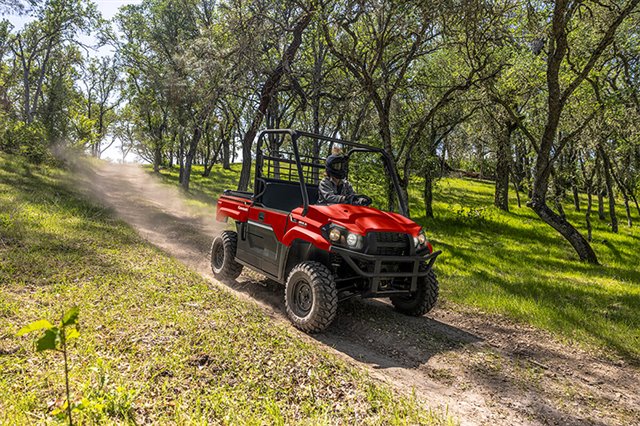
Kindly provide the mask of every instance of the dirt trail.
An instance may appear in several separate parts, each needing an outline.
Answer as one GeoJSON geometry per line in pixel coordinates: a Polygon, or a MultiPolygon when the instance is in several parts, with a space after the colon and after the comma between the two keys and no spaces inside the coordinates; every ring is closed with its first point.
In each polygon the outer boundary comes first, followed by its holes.
{"type": "MultiPolygon", "coordinates": [[[[340,307],[337,319],[326,333],[305,338],[330,348],[346,360],[365,367],[374,376],[394,385],[403,392],[413,392],[436,410],[446,411],[465,425],[557,424],[562,425],[602,424],[621,425],[640,424],[640,371],[621,360],[612,359],[563,344],[542,331],[513,323],[499,317],[455,312],[442,303],[427,316],[419,318],[405,317],[394,312],[388,303],[374,300],[353,302],[340,307]]],[[[221,226],[214,221],[214,209],[197,210],[185,202],[179,190],[164,185],[138,167],[103,164],[82,167],[77,175],[79,183],[92,196],[111,208],[150,242],[194,269],[211,281],[257,303],[271,316],[287,324],[283,303],[283,287],[252,273],[244,273],[234,285],[219,283],[212,278],[208,257],[211,240],[221,226]]]]}

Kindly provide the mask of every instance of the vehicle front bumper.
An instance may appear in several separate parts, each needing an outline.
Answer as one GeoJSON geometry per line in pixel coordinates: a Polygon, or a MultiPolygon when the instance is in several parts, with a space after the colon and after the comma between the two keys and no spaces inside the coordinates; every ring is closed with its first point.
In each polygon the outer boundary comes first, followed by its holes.
{"type": "Polygon", "coordinates": [[[336,246],[332,246],[330,250],[334,253],[337,253],[357,274],[370,280],[371,284],[366,294],[362,294],[362,297],[377,297],[383,295],[388,295],[406,293],[406,290],[400,291],[397,289],[380,289],[381,280],[386,280],[396,278],[411,278],[410,287],[409,291],[414,293],[417,289],[418,278],[428,275],[436,259],[443,252],[439,250],[429,253],[418,255],[379,255],[367,254],[336,246]],[[383,270],[386,265],[399,264],[410,264],[409,271],[402,271],[388,272],[383,270]],[[373,272],[363,270],[356,260],[364,261],[369,266],[373,266],[373,272]],[[426,268],[420,270],[420,264],[426,264],[426,268]]]}

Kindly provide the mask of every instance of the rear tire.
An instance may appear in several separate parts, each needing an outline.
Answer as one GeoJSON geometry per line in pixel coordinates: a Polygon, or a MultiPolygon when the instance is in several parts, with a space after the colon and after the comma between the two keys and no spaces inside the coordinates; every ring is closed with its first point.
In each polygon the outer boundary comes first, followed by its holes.
{"type": "Polygon", "coordinates": [[[237,233],[232,231],[223,231],[213,240],[211,251],[211,265],[214,276],[218,279],[223,280],[235,280],[242,272],[243,266],[235,261],[236,250],[237,246],[237,233]]]}
{"type": "Polygon", "coordinates": [[[316,333],[325,330],[335,318],[337,312],[338,298],[335,282],[331,271],[325,266],[318,262],[306,261],[297,265],[291,270],[286,284],[285,303],[287,314],[295,327],[308,333],[316,333]]]}
{"type": "MultiPolygon", "coordinates": [[[[431,310],[436,304],[439,292],[439,285],[435,273],[431,269],[427,275],[418,279],[417,288],[416,292],[406,295],[401,295],[389,297],[396,310],[404,314],[412,316],[422,316],[431,310]]],[[[421,266],[421,270],[425,270],[426,266],[421,266]]]]}

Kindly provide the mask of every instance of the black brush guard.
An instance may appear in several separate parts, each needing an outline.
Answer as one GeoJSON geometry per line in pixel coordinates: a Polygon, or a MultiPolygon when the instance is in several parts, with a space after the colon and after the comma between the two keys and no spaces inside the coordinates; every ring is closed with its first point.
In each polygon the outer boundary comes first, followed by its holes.
{"type": "Polygon", "coordinates": [[[370,288],[360,297],[375,297],[392,295],[397,294],[407,294],[406,290],[393,289],[389,290],[380,289],[380,284],[381,280],[400,278],[411,278],[409,292],[415,292],[417,289],[418,278],[428,275],[436,259],[443,252],[439,250],[432,253],[407,255],[380,255],[363,253],[336,246],[331,246],[331,252],[338,254],[353,270],[359,276],[364,277],[370,280],[370,288]],[[408,264],[410,271],[405,271],[385,272],[382,267],[395,264],[408,264]],[[372,272],[363,270],[356,260],[363,261],[369,266],[373,266],[372,272]],[[420,271],[420,264],[425,264],[427,267],[420,271]]]}

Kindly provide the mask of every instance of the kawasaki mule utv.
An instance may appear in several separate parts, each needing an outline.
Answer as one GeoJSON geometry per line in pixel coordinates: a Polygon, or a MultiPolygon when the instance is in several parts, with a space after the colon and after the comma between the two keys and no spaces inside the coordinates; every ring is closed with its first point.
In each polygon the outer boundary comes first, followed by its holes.
{"type": "Polygon", "coordinates": [[[379,148],[301,131],[286,129],[263,130],[258,136],[253,192],[226,190],[217,202],[217,221],[226,221],[230,218],[236,223],[236,231],[224,231],[214,239],[211,251],[211,267],[216,278],[235,280],[245,266],[286,286],[285,293],[286,312],[296,327],[309,333],[320,332],[330,325],[336,315],[338,302],[356,296],[364,298],[388,297],[399,312],[419,317],[434,308],[438,295],[438,283],[432,267],[440,251],[434,251],[420,226],[408,218],[408,207],[399,193],[400,188],[388,154],[379,148]],[[324,177],[325,157],[337,148],[344,149],[347,169],[354,163],[363,165],[356,177],[373,185],[372,197],[380,200],[379,207],[388,202],[391,209],[397,207],[399,213],[383,211],[370,205],[373,199],[365,196],[356,196],[357,204],[317,205],[319,181],[324,177]],[[395,190],[395,200],[388,196],[391,189],[395,190]]]}

